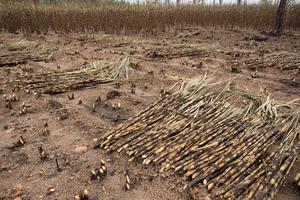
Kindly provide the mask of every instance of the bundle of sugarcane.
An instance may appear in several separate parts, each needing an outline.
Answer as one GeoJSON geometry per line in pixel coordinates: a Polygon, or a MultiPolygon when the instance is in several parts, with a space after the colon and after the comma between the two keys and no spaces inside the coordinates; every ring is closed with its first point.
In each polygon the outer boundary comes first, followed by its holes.
{"type": "Polygon", "coordinates": [[[300,57],[299,53],[280,53],[282,54],[277,54],[272,56],[273,61],[274,65],[278,66],[281,70],[300,70],[300,57]]]}
{"type": "Polygon", "coordinates": [[[134,117],[101,136],[99,140],[103,148],[111,151],[126,152],[132,159],[143,159],[144,164],[154,163],[161,166],[160,172],[171,171],[180,173],[188,183],[185,188],[195,187],[200,183],[204,183],[214,196],[233,199],[248,199],[257,198],[261,199],[272,198],[281,183],[295,161],[294,145],[299,132],[299,111],[291,114],[290,110],[299,110],[299,103],[295,101],[287,104],[278,103],[268,95],[261,96],[249,95],[246,91],[233,90],[230,82],[215,82],[205,76],[181,85],[173,94],[164,97],[134,117]],[[233,96],[240,96],[247,97],[249,106],[243,109],[233,106],[231,100],[233,96]],[[278,113],[283,107],[290,111],[282,114],[278,113]],[[280,142],[280,148],[275,147],[280,142]]]}
{"type": "Polygon", "coordinates": [[[30,51],[31,50],[28,51],[16,52],[0,56],[0,67],[3,66],[10,65],[14,65],[26,63],[29,61],[46,61],[51,60],[51,59],[57,51],[57,49],[44,48],[40,48],[30,51]]]}
{"type": "Polygon", "coordinates": [[[271,64],[271,63],[264,58],[250,58],[243,61],[243,65],[247,67],[248,69],[253,70],[258,70],[266,68],[272,65],[271,64]]]}
{"type": "Polygon", "coordinates": [[[12,41],[8,41],[6,40],[0,43],[0,45],[1,49],[5,49],[9,51],[13,51],[22,50],[27,48],[27,46],[32,45],[32,42],[27,40],[21,39],[22,40],[12,41]]]}
{"type": "Polygon", "coordinates": [[[273,198],[279,186],[283,182],[284,178],[292,166],[296,158],[293,148],[284,149],[291,144],[283,142],[279,147],[274,150],[275,145],[280,137],[287,138],[287,133],[292,126],[285,126],[284,121],[279,122],[281,127],[276,130],[263,131],[265,132],[263,137],[253,138],[256,140],[251,143],[252,145],[244,149],[243,157],[230,165],[226,169],[211,180],[204,180],[209,190],[216,189],[213,193],[216,196],[220,196],[224,198],[236,199],[266,199],[273,198]],[[248,148],[252,149],[247,152],[248,148]]]}
{"type": "Polygon", "coordinates": [[[111,63],[107,62],[97,61],[93,62],[82,68],[74,70],[68,70],[60,72],[55,72],[41,73],[21,75],[14,78],[9,81],[14,84],[14,85],[28,92],[41,93],[60,93],[84,87],[89,87],[93,86],[97,84],[102,84],[111,82],[122,79],[128,78],[129,73],[132,69],[130,65],[128,57],[123,58],[111,63]]]}
{"type": "Polygon", "coordinates": [[[197,56],[201,54],[201,50],[197,49],[198,48],[179,46],[175,46],[171,48],[163,48],[151,49],[147,49],[145,52],[145,56],[153,59],[162,58],[177,58],[188,57],[192,57],[197,56]]]}
{"type": "MultiPolygon", "coordinates": [[[[205,102],[213,101],[212,100],[218,93],[213,91],[211,92],[207,91],[207,93],[202,95],[200,92],[196,92],[201,88],[199,87],[193,89],[192,81],[189,86],[190,90],[184,88],[180,91],[170,96],[166,96],[155,104],[144,111],[139,115],[129,120],[120,127],[104,135],[101,139],[103,142],[102,146],[104,146],[113,150],[123,146],[121,145],[129,142],[127,141],[119,141],[118,138],[122,138],[125,136],[130,136],[126,134],[128,133],[133,134],[128,139],[134,138],[138,137],[140,133],[139,130],[145,130],[150,131],[158,130],[157,126],[162,126],[170,124],[173,122],[177,123],[173,125],[178,127],[178,129],[188,127],[185,121],[193,121],[196,115],[200,115],[202,110],[207,112],[209,108],[207,107],[205,102]],[[182,124],[177,122],[182,121],[182,124]]],[[[224,88],[220,86],[222,85],[217,83],[218,84],[211,84],[210,87],[213,88],[217,88],[219,91],[224,88]]],[[[199,84],[206,84],[200,82],[205,79],[199,81],[199,84]]],[[[207,90],[209,88],[205,88],[203,91],[207,90]]],[[[165,129],[168,129],[167,125],[165,129]]]]}
{"type": "Polygon", "coordinates": [[[281,54],[269,55],[259,58],[249,58],[243,61],[244,66],[251,70],[257,70],[273,66],[275,66],[281,69],[282,70],[300,70],[300,58],[299,53],[279,53],[281,54]]]}
{"type": "MultiPolygon", "coordinates": [[[[202,180],[207,186],[208,190],[213,190],[213,195],[231,199],[266,199],[273,198],[274,195],[292,166],[296,158],[294,148],[296,138],[299,134],[299,104],[294,104],[293,109],[298,109],[298,112],[281,115],[278,114],[277,109],[288,106],[288,104],[279,104],[267,96],[265,101],[260,100],[252,103],[245,110],[243,120],[250,122],[244,130],[241,138],[236,138],[237,142],[233,142],[225,151],[221,152],[223,156],[220,156],[212,162],[213,166],[206,165],[202,162],[205,167],[199,174],[196,170],[192,171],[194,177],[196,178],[186,185],[189,187],[202,180]],[[280,145],[276,147],[279,142],[280,145]]],[[[214,154],[210,158],[216,157],[214,154]]],[[[193,166],[188,166],[193,169],[193,166]]]]}

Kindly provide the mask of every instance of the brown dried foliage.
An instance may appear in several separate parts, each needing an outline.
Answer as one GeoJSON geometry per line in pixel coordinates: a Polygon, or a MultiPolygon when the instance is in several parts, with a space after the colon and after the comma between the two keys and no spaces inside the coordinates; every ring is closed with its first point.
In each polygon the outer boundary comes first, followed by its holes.
{"type": "MultiPolygon", "coordinates": [[[[126,34],[145,33],[155,34],[158,31],[166,31],[185,27],[200,26],[207,27],[205,26],[231,28],[252,28],[260,30],[272,29],[274,24],[276,10],[276,6],[272,5],[225,5],[221,6],[217,5],[213,6],[197,5],[135,5],[111,3],[91,4],[81,4],[77,3],[61,4],[41,4],[35,5],[31,3],[22,3],[18,2],[12,3],[0,3],[0,30],[10,32],[16,32],[20,31],[26,33],[46,33],[50,30],[61,32],[74,32],[83,31],[87,32],[102,31],[106,33],[126,34]]],[[[300,26],[300,5],[294,5],[288,7],[286,18],[285,28],[291,30],[299,30],[300,26]]]]}

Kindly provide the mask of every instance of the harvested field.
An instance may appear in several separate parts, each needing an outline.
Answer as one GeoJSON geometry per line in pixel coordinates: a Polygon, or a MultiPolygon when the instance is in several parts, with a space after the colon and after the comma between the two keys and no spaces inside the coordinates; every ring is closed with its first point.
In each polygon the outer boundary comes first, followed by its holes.
{"type": "Polygon", "coordinates": [[[290,101],[299,98],[299,48],[300,36],[298,32],[290,33],[279,38],[266,36],[266,40],[255,40],[256,36],[261,36],[261,32],[241,29],[223,29],[193,27],[174,32],[160,32],[159,36],[143,35],[113,35],[101,33],[60,33],[50,32],[46,35],[0,33],[1,43],[0,55],[13,56],[24,51],[38,53],[37,45],[47,49],[55,49],[50,60],[37,60],[29,59],[24,62],[0,65],[0,150],[0,199],[71,199],[88,189],[90,199],[214,199],[218,196],[236,199],[271,197],[277,200],[297,200],[300,196],[295,178],[299,170],[299,101],[290,101]],[[126,70],[115,70],[127,58],[126,70]],[[26,41],[19,44],[15,45],[14,41],[26,41]],[[198,81],[180,85],[196,79],[198,81]],[[288,107],[283,105],[289,102],[288,107]]]}

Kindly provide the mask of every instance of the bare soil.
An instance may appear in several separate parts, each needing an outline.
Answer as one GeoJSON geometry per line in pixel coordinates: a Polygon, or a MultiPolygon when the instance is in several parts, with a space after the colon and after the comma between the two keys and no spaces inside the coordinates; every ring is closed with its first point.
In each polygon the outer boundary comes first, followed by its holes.
{"type": "MultiPolygon", "coordinates": [[[[278,38],[269,37],[266,41],[245,40],[245,36],[259,35],[260,33],[247,30],[227,30],[190,28],[185,30],[168,33],[162,33],[158,36],[131,36],[98,34],[70,34],[50,33],[46,35],[28,35],[0,33],[0,56],[18,52],[27,49],[34,51],[39,46],[60,49],[51,61],[28,62],[20,65],[0,67],[0,95],[15,93],[20,100],[12,103],[12,109],[7,108],[4,98],[0,99],[0,199],[73,199],[75,195],[87,188],[91,199],[192,199],[191,195],[182,189],[184,184],[183,180],[178,175],[166,174],[159,174],[155,166],[145,166],[138,162],[129,162],[125,155],[116,153],[108,153],[100,149],[94,149],[94,139],[106,131],[136,114],[158,99],[161,87],[167,88],[181,79],[189,79],[203,74],[207,71],[214,74],[217,79],[235,78],[236,82],[241,86],[257,92],[261,86],[270,91],[276,99],[287,101],[300,97],[300,89],[299,84],[292,84],[298,74],[293,71],[283,71],[275,67],[268,67],[261,69],[253,76],[253,71],[242,65],[236,71],[232,69],[232,62],[244,59],[252,55],[259,56],[263,51],[267,55],[277,54],[281,52],[300,54],[300,33],[294,33],[278,38]],[[19,73],[30,73],[62,70],[75,68],[93,60],[102,59],[112,61],[127,55],[135,65],[135,74],[132,80],[121,83],[119,88],[114,84],[98,85],[92,88],[86,88],[74,91],[75,99],[69,100],[66,93],[51,95],[44,94],[37,96],[18,90],[12,91],[13,87],[5,81],[19,73]],[[100,181],[90,181],[90,170],[100,166],[100,158],[107,163],[108,173],[107,177],[100,181]],[[134,182],[132,190],[124,190],[125,180],[124,171],[129,170],[130,176],[134,182]],[[21,134],[25,138],[25,146],[14,149],[10,148],[18,139],[21,134]],[[38,150],[41,144],[48,156],[47,160],[40,160],[38,150]],[[102,101],[96,108],[96,113],[91,110],[97,96],[101,96],[102,101]],[[18,114],[24,101],[29,107],[27,113],[22,115],[18,114]],[[26,41],[21,48],[8,48],[20,40],[26,41]],[[113,98],[107,98],[107,94],[116,90],[120,95],[113,98]],[[114,110],[111,105],[121,103],[121,110],[114,110]],[[136,90],[134,94],[130,92],[132,82],[136,83],[136,90]],[[82,105],[77,104],[80,97],[83,101],[82,105]],[[118,121],[113,121],[116,115],[120,116],[118,121]],[[56,167],[56,157],[61,170],[56,167]],[[44,121],[48,121],[48,127],[44,127],[44,121]],[[109,106],[103,105],[106,100],[109,106]]],[[[300,171],[300,162],[298,158],[285,183],[280,189],[275,199],[280,200],[293,200],[300,199],[300,192],[293,181],[295,174],[300,171]]],[[[199,199],[210,199],[204,188],[199,199]]]]}

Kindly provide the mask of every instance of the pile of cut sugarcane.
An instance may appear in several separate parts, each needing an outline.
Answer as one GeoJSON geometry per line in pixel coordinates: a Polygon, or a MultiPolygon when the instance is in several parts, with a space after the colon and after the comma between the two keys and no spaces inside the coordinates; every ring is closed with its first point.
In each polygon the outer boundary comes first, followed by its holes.
{"type": "Polygon", "coordinates": [[[254,57],[256,58],[251,58],[247,59],[243,62],[243,66],[244,64],[248,69],[256,71],[257,70],[263,69],[269,67],[273,66],[272,65],[272,61],[271,63],[270,61],[265,59],[266,58],[258,58],[254,57]]]}
{"type": "Polygon", "coordinates": [[[250,58],[246,59],[243,63],[248,69],[252,70],[256,70],[274,66],[279,68],[282,70],[300,70],[300,57],[299,53],[279,53],[281,54],[267,55],[260,58],[250,58]]]}
{"type": "Polygon", "coordinates": [[[278,188],[283,182],[285,177],[293,165],[296,159],[295,144],[299,136],[300,105],[298,100],[283,104],[276,101],[265,94],[254,95],[245,90],[239,90],[230,82],[216,82],[212,79],[204,76],[181,85],[170,95],[165,96],[132,118],[104,134],[99,139],[101,147],[109,151],[125,152],[131,160],[142,159],[143,164],[147,165],[152,163],[160,166],[160,172],[176,172],[182,175],[187,182],[185,189],[192,189],[200,184],[204,184],[214,197],[219,197],[227,199],[266,199],[273,198],[278,188]],[[233,105],[236,98],[246,102],[247,106],[240,108],[233,105]]]}
{"type": "Polygon", "coordinates": [[[78,69],[74,70],[70,70],[59,72],[38,73],[34,74],[26,74],[18,76],[10,80],[14,85],[28,92],[39,93],[60,93],[69,91],[80,88],[93,86],[97,84],[102,84],[111,82],[117,80],[128,78],[129,74],[132,69],[130,66],[129,58],[125,57],[124,59],[120,59],[116,61],[111,63],[102,61],[97,61],[89,63],[88,65],[78,69]]]}
{"type": "Polygon", "coordinates": [[[273,56],[272,58],[273,60],[273,64],[279,66],[280,69],[283,70],[300,70],[300,54],[298,53],[281,53],[283,54],[278,54],[273,56]]]}
{"type": "Polygon", "coordinates": [[[56,49],[44,48],[40,48],[32,51],[26,51],[16,52],[8,54],[2,55],[0,57],[0,67],[3,66],[10,65],[14,65],[26,63],[29,61],[46,61],[51,60],[51,59],[57,50],[56,49]]]}
{"type": "Polygon", "coordinates": [[[153,59],[156,58],[177,58],[188,57],[192,57],[197,56],[201,54],[201,51],[195,48],[189,47],[179,47],[175,46],[172,48],[165,48],[151,49],[147,49],[145,52],[145,56],[153,59]]]}

